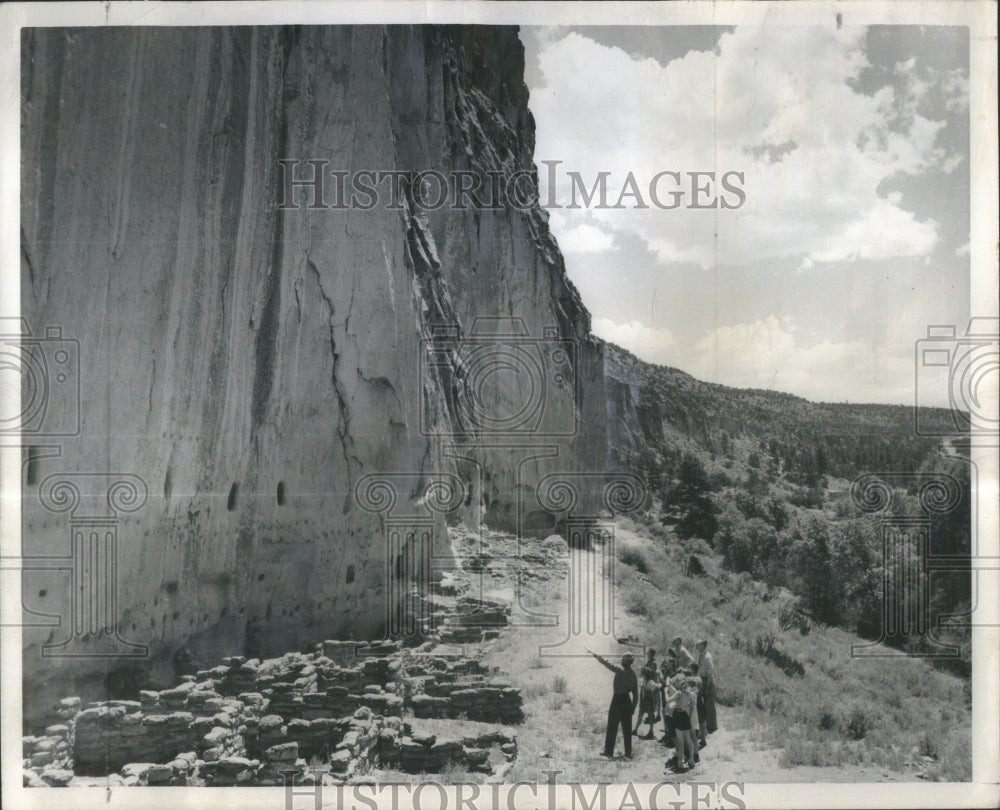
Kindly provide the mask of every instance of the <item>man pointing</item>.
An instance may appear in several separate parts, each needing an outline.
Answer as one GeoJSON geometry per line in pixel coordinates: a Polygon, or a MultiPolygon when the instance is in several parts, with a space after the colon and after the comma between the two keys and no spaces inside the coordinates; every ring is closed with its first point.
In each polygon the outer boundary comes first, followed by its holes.
{"type": "Polygon", "coordinates": [[[609,757],[613,756],[619,725],[622,729],[626,759],[632,757],[632,717],[638,701],[638,683],[636,673],[631,669],[634,658],[631,654],[624,654],[621,659],[621,666],[616,666],[602,656],[588,650],[599,662],[614,673],[613,686],[613,694],[608,713],[607,729],[603,755],[609,757]]]}

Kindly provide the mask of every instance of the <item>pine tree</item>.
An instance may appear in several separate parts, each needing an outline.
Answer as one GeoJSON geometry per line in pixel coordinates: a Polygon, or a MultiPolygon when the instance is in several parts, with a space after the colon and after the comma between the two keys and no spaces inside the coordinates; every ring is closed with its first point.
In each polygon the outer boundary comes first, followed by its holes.
{"type": "Polygon", "coordinates": [[[717,527],[714,505],[710,497],[711,485],[704,467],[696,457],[690,454],[685,454],[678,468],[676,481],[666,492],[664,497],[665,513],[662,520],[666,523],[674,523],[677,535],[682,538],[697,536],[709,541],[713,540],[717,527]]]}

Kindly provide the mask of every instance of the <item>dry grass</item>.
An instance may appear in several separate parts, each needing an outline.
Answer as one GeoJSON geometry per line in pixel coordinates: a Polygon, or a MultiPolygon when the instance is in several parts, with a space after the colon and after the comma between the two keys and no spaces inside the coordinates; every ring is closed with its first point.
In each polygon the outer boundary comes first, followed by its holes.
{"type": "MultiPolygon", "coordinates": [[[[851,646],[861,639],[838,629],[815,624],[807,636],[794,626],[782,631],[779,613],[789,594],[719,569],[714,559],[706,559],[707,577],[688,577],[683,574],[688,551],[668,531],[655,538],[639,524],[622,521],[627,531],[619,533],[615,574],[619,628],[662,653],[674,635],[681,635],[690,649],[697,638],[707,638],[716,664],[718,702],[725,717],[723,731],[714,736],[709,761],[724,762],[731,768],[746,767],[746,762],[765,762],[780,782],[782,769],[803,766],[842,768],[847,775],[867,773],[872,764],[910,781],[919,773],[926,779],[959,781],[971,779],[970,710],[965,682],[906,656],[889,659],[851,657],[851,646]],[[788,676],[766,658],[755,657],[730,645],[734,636],[751,639],[773,635],[778,649],[804,666],[802,675],[788,676]],[[648,572],[621,561],[641,557],[648,572]]],[[[520,752],[508,779],[535,779],[545,770],[560,770],[559,780],[621,781],[623,764],[600,759],[606,713],[605,694],[580,694],[564,683],[559,664],[537,657],[530,629],[504,642],[498,660],[522,688],[528,722],[516,730],[520,752]]],[[[538,591],[538,602],[552,606],[557,594],[538,591]]]]}
{"type": "MultiPolygon", "coordinates": [[[[914,658],[852,658],[851,647],[862,640],[839,629],[815,624],[806,636],[793,626],[782,632],[779,613],[783,600],[749,578],[721,572],[714,577],[686,577],[676,571],[664,578],[653,561],[656,550],[642,549],[651,569],[645,582],[631,569],[618,572],[619,597],[624,608],[647,627],[642,642],[663,651],[674,635],[681,635],[690,649],[697,638],[708,638],[717,670],[717,694],[719,705],[737,708],[751,724],[760,723],[762,743],[782,748],[782,765],[842,766],[872,763],[894,771],[922,771],[926,779],[967,780],[971,778],[970,710],[963,681],[914,658]],[[733,650],[734,635],[746,641],[772,637],[783,658],[801,664],[803,673],[786,674],[767,658],[747,654],[747,644],[733,650]],[[649,587],[649,583],[670,580],[663,589],[649,587]]],[[[666,561],[670,554],[662,552],[659,559],[666,561]]]]}

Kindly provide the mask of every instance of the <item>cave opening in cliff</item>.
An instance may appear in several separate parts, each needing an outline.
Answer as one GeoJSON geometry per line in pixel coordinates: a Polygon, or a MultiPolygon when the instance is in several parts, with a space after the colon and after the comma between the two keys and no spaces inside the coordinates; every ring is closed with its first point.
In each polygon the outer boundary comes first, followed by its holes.
{"type": "Polygon", "coordinates": [[[39,475],[40,459],[37,450],[33,446],[29,446],[27,450],[28,459],[26,467],[26,486],[37,486],[39,475]]]}

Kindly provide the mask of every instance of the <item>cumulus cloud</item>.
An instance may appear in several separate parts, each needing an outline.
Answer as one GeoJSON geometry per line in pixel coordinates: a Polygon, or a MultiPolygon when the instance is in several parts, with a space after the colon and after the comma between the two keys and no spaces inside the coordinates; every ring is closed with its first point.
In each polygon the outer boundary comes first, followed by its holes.
{"type": "Polygon", "coordinates": [[[897,356],[866,340],[858,339],[836,341],[827,339],[806,344],[797,338],[795,324],[791,321],[770,316],[754,322],[723,326],[703,337],[694,347],[695,362],[687,369],[698,378],[740,388],[759,388],[790,392],[816,401],[893,402],[913,401],[913,374],[912,355],[897,356]]]}
{"type": "Polygon", "coordinates": [[[649,327],[636,320],[621,324],[606,318],[595,318],[592,323],[592,330],[596,335],[621,347],[647,361],[663,365],[676,365],[675,349],[676,345],[674,336],[670,329],[662,327],[649,327]]]}
{"type": "MultiPolygon", "coordinates": [[[[557,203],[569,204],[572,187],[565,172],[578,171],[588,187],[606,170],[609,204],[615,203],[631,171],[649,209],[636,210],[628,196],[623,210],[560,210],[569,227],[600,226],[603,237],[615,232],[636,234],[663,263],[690,262],[706,267],[798,256],[803,266],[854,258],[926,257],[939,242],[940,224],[921,219],[903,207],[903,199],[880,191],[885,180],[955,166],[957,159],[935,143],[944,122],[925,117],[922,103],[932,87],[961,96],[962,75],[918,76],[906,62],[896,66],[896,74],[913,75],[901,91],[888,85],[868,95],[857,88],[857,79],[867,64],[863,29],[764,27],[743,27],[721,36],[716,52],[693,51],[664,65],[599,44],[577,33],[562,32],[544,41],[538,59],[544,84],[531,98],[538,129],[537,160],[560,160],[554,191],[557,203]],[[725,171],[742,171],[746,201],[738,210],[660,210],[649,199],[649,182],[663,170],[717,172],[713,195],[724,193],[717,181],[725,171]],[[623,92],[622,88],[644,88],[644,92],[623,92]]],[[[542,186],[548,194],[548,173],[541,171],[542,186]]]]}
{"type": "Polygon", "coordinates": [[[590,253],[599,252],[611,248],[615,242],[612,234],[600,227],[586,222],[582,222],[561,232],[559,239],[560,248],[564,254],[581,253],[590,253]]]}

